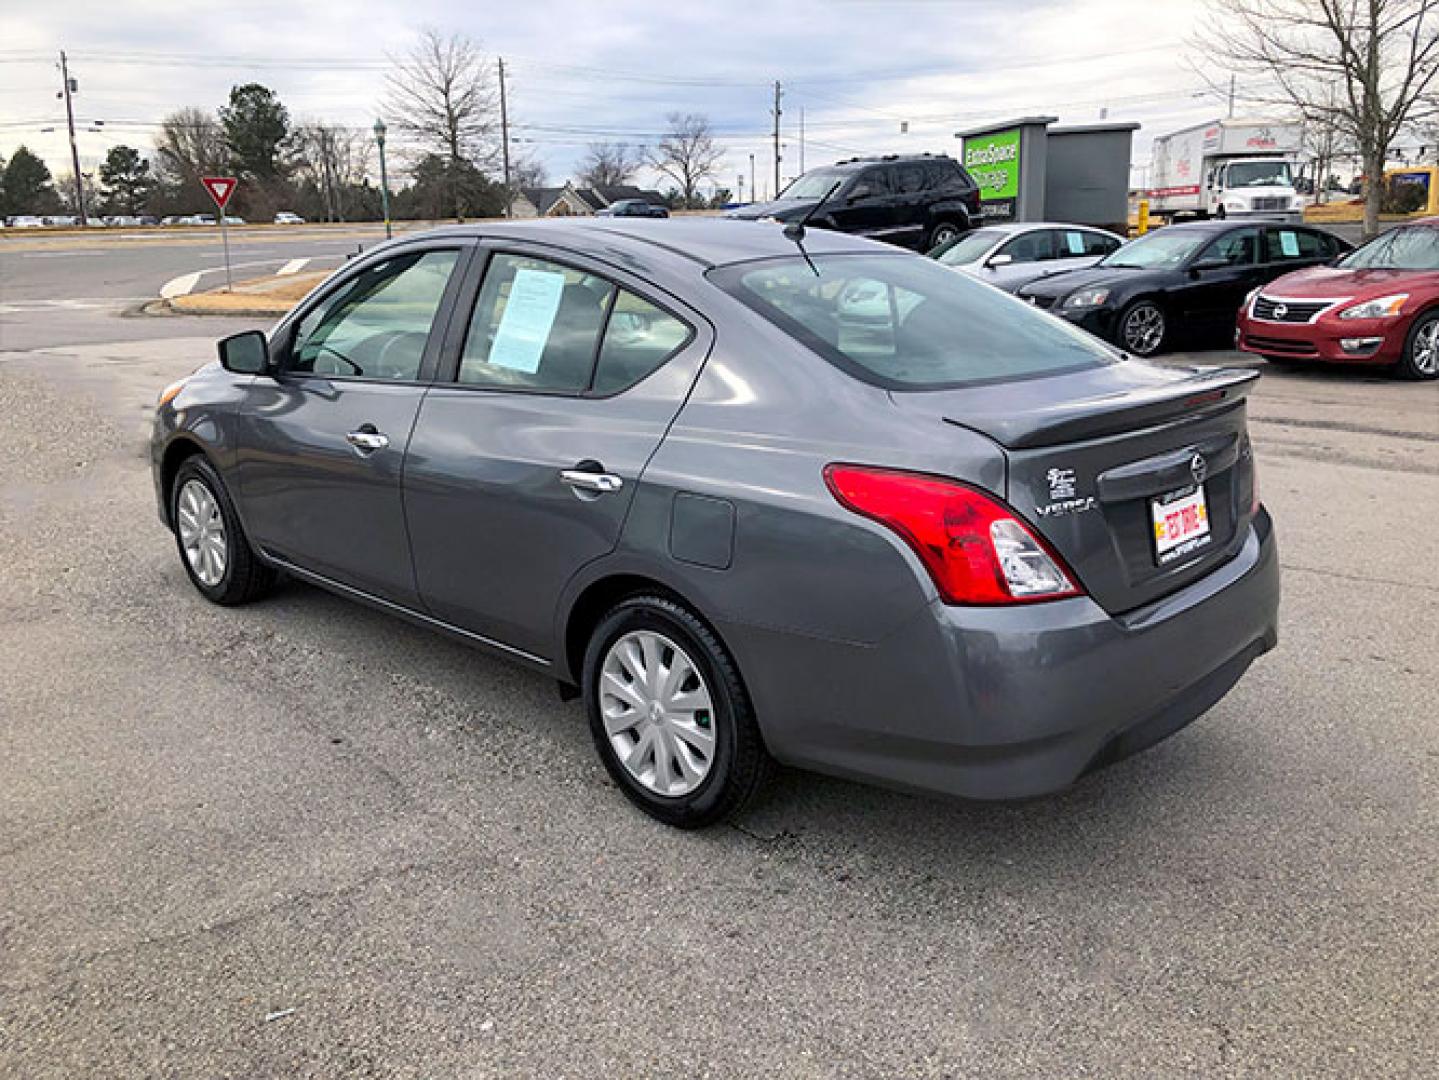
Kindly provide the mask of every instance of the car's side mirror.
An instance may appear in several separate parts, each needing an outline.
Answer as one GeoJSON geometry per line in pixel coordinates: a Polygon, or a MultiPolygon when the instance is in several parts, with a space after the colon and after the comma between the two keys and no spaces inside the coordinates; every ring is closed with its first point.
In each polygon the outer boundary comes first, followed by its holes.
{"type": "Polygon", "coordinates": [[[268,344],[265,334],[257,330],[249,330],[225,338],[218,343],[219,356],[222,367],[231,373],[245,375],[264,375],[271,369],[268,344]]]}
{"type": "Polygon", "coordinates": [[[1012,255],[1007,253],[1001,253],[993,256],[985,262],[986,267],[991,269],[1011,264],[1014,260],[1012,255]]]}
{"type": "Polygon", "coordinates": [[[1190,270],[1196,272],[1210,270],[1222,269],[1227,267],[1231,264],[1225,260],[1217,258],[1210,258],[1197,261],[1190,266],[1190,270]]]}

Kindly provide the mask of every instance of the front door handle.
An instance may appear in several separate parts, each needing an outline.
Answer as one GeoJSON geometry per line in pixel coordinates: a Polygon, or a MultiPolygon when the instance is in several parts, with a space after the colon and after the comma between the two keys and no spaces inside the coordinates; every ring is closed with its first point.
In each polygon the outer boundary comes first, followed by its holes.
{"type": "Polygon", "coordinates": [[[388,447],[389,443],[388,436],[378,431],[371,425],[366,424],[358,430],[347,433],[346,438],[349,443],[362,453],[371,453],[388,447]]]}
{"type": "Polygon", "coordinates": [[[624,484],[622,478],[614,474],[576,469],[567,469],[560,472],[560,477],[566,484],[575,489],[598,494],[602,494],[620,490],[624,484]]]}

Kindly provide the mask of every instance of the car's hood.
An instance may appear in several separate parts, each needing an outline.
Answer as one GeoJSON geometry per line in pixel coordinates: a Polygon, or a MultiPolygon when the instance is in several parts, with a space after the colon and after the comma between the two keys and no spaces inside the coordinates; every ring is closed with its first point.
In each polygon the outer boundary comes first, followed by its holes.
{"type": "Polygon", "coordinates": [[[1019,293],[1023,296],[1033,295],[1051,297],[1066,296],[1078,289],[1086,287],[1110,285],[1122,282],[1133,281],[1136,275],[1151,272],[1146,270],[1094,266],[1087,269],[1079,269],[1051,275],[1026,285],[1019,293]]]}
{"type": "Polygon", "coordinates": [[[753,203],[728,212],[725,217],[750,220],[766,217],[773,217],[783,220],[790,220],[803,215],[815,206],[819,199],[780,199],[761,203],[753,203]]]}
{"type": "Polygon", "coordinates": [[[1263,288],[1263,294],[1272,297],[1323,299],[1371,298],[1418,286],[1439,287],[1439,271],[1368,269],[1352,270],[1334,267],[1321,266],[1286,274],[1263,288]]]}

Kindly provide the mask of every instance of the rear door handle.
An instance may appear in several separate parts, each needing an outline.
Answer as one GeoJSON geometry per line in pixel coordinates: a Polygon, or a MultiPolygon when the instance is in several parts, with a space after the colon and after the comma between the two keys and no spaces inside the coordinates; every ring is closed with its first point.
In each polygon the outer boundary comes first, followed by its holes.
{"type": "Polygon", "coordinates": [[[378,431],[371,425],[364,425],[361,429],[347,433],[346,438],[351,445],[363,453],[369,453],[386,448],[389,444],[388,436],[378,431]]]}
{"type": "Polygon", "coordinates": [[[574,489],[601,494],[620,490],[624,484],[622,478],[613,474],[576,469],[567,469],[560,472],[561,480],[574,489]]]}

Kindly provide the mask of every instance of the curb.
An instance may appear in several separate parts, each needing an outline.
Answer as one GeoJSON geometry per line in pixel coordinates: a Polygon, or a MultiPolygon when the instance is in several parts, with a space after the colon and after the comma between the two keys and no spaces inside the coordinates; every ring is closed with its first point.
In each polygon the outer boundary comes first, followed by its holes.
{"type": "Polygon", "coordinates": [[[171,317],[190,316],[213,317],[264,318],[278,318],[288,313],[294,305],[287,305],[283,307],[223,308],[210,308],[202,306],[178,308],[173,305],[172,301],[164,299],[158,299],[148,302],[139,308],[138,314],[154,317],[171,317]]]}

